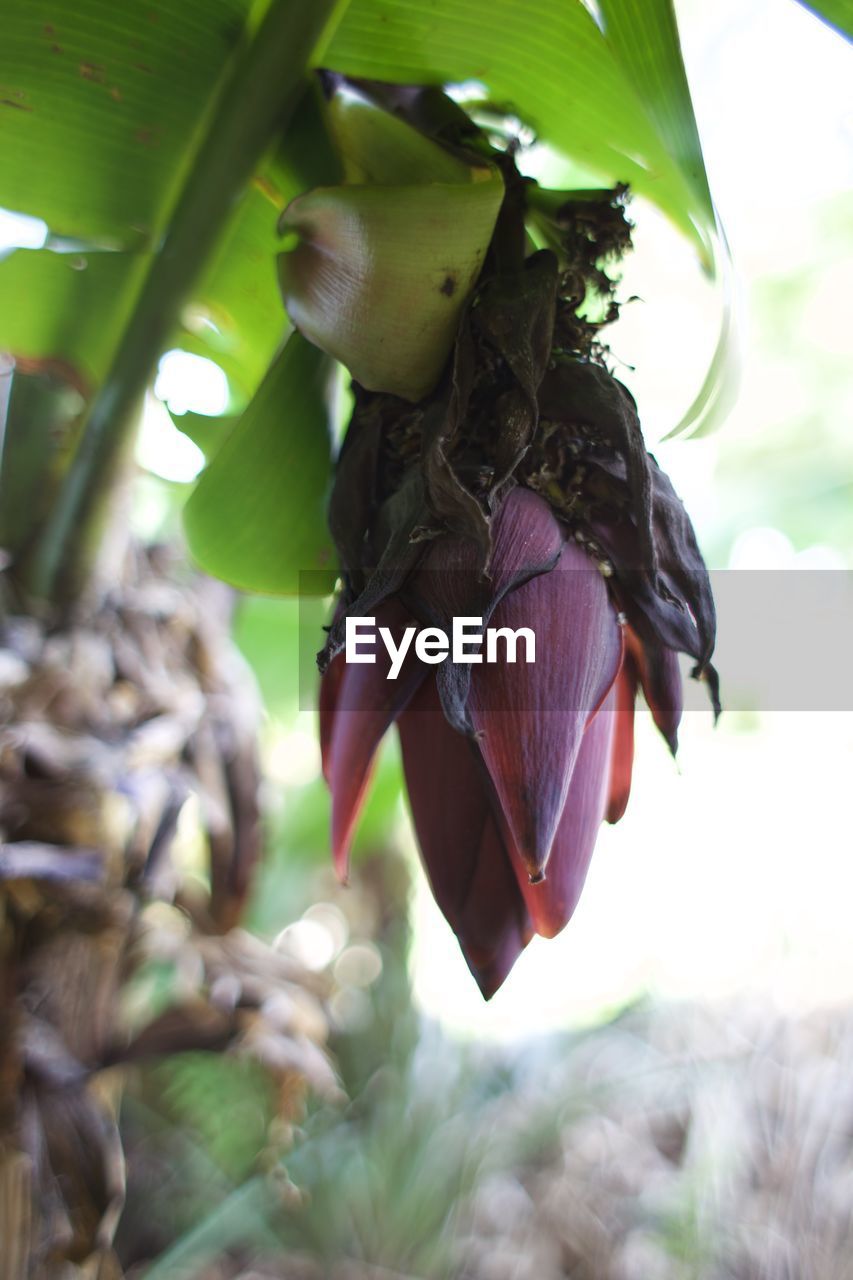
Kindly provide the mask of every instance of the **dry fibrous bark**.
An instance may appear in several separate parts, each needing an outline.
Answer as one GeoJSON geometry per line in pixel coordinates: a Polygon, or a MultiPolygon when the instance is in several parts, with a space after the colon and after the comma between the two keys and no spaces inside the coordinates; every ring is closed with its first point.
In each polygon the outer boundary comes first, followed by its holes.
{"type": "Polygon", "coordinates": [[[320,1046],[327,1032],[323,979],[235,927],[261,841],[255,736],[260,705],[251,674],[229,638],[231,595],[223,586],[183,575],[165,551],[130,553],[123,578],[106,600],[54,633],[30,617],[7,618],[0,648],[0,1259],[2,1280],[118,1275],[120,1269],[109,1245],[122,1206],[124,1171],[114,1110],[126,1064],[192,1049],[241,1051],[256,1058],[273,1073],[284,1113],[306,1085],[334,1092],[334,1075],[320,1046]],[[125,999],[128,981],[147,960],[165,956],[180,962],[184,979],[179,1002],[154,1017],[125,999]]]}

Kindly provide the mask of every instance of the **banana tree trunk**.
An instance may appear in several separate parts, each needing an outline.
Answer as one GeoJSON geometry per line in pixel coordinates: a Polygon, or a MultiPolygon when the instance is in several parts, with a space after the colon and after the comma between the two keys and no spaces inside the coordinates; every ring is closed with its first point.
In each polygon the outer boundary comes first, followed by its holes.
{"type": "Polygon", "coordinates": [[[188,1049],[254,1048],[270,1065],[331,1088],[331,1072],[312,1042],[325,1033],[319,987],[278,957],[277,981],[296,989],[310,1026],[260,1029],[241,970],[270,959],[248,954],[240,933],[216,937],[234,925],[259,848],[258,769],[254,742],[259,703],[251,676],[229,638],[230,594],[210,581],[192,581],[164,552],[131,549],[121,583],[105,602],[64,630],[52,633],[30,616],[7,617],[0,640],[0,1220],[1,1280],[119,1275],[110,1243],[123,1200],[123,1162],[115,1117],[125,1063],[188,1049]],[[128,979],[158,948],[157,912],[169,912],[182,923],[181,953],[193,978],[180,1003],[143,1026],[127,998],[128,979]],[[301,1047],[297,1055],[271,1051],[270,1036],[291,1042],[298,1031],[301,1047]]]}

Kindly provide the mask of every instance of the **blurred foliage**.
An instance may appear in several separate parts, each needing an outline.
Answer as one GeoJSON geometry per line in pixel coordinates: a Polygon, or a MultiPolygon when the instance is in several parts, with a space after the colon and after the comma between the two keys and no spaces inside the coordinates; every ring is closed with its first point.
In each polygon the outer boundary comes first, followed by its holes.
{"type": "MultiPolygon", "coordinates": [[[[123,1131],[129,1154],[129,1199],[117,1248],[127,1264],[154,1258],[166,1251],[152,1274],[171,1275],[184,1255],[196,1263],[247,1238],[256,1246],[265,1234],[279,1242],[323,1229],[313,1211],[306,1219],[301,1191],[315,1191],[319,1199],[340,1136],[337,1178],[348,1161],[353,1174],[358,1148],[378,1117],[384,1117],[373,1143],[386,1161],[388,1103],[402,1099],[411,1060],[419,1042],[419,1019],[412,1006],[406,966],[408,870],[393,850],[382,850],[366,861],[356,889],[342,890],[317,871],[303,882],[303,898],[315,904],[301,917],[316,930],[323,919],[341,926],[325,965],[332,971],[335,993],[330,1004],[335,1059],[349,1102],[337,1107],[312,1096],[295,1152],[290,1151],[296,1135],[277,1120],[277,1097],[251,1064],[236,1058],[192,1055],[140,1071],[124,1102],[123,1131]],[[291,1159],[306,1161],[299,1196],[291,1188],[291,1159]],[[248,1196],[265,1225],[260,1237],[243,1210],[248,1196]],[[295,1216],[281,1218],[289,1204],[295,1216]],[[393,1092],[385,1086],[400,1079],[393,1092]]],[[[301,881],[279,877],[277,902],[287,904],[287,919],[293,919],[301,881]]],[[[299,956],[299,921],[286,932],[299,956]]]]}
{"type": "Polygon", "coordinates": [[[401,1072],[389,1064],[371,1083],[370,1090],[339,1123],[329,1124],[329,1117],[321,1116],[290,1164],[290,1173],[311,1198],[306,1208],[288,1215],[281,1227],[281,1243],[292,1250],[304,1250],[329,1265],[347,1258],[383,1265],[405,1274],[451,1278],[454,1273],[452,1252],[453,1226],[460,1208],[476,1184],[487,1149],[482,1132],[476,1133],[476,1120],[489,1096],[487,1084],[461,1071],[449,1046],[445,1046],[442,1064],[432,1063],[432,1071],[440,1071],[441,1087],[437,1092],[435,1078],[417,1081],[409,1070],[401,1072]]]}
{"type": "MultiPolygon", "coordinates": [[[[19,356],[68,360],[85,380],[97,383],[104,377],[124,323],[170,216],[180,184],[190,175],[210,109],[221,91],[224,73],[245,45],[265,5],[236,0],[176,4],[163,0],[146,10],[89,0],[80,5],[15,2],[7,8],[0,77],[20,111],[6,111],[0,205],[40,218],[73,252],[19,250],[0,263],[0,284],[11,289],[21,304],[0,320],[0,343],[19,356]]],[[[212,256],[186,303],[172,341],[219,361],[244,403],[259,383],[286,329],[273,269],[276,212],[305,187],[335,176],[336,164],[318,120],[315,98],[305,96],[290,133],[270,153],[228,218],[212,256]]]]}
{"type": "Polygon", "coordinates": [[[718,1280],[731,1276],[791,1275],[830,1280],[848,1275],[851,1237],[848,1200],[839,1192],[849,1171],[849,1142],[837,1129],[838,1106],[848,1092],[853,1030],[849,1009],[786,1019],[763,1005],[731,1008],[635,1007],[606,1027],[526,1045],[519,1053],[462,1049],[426,1028],[414,1053],[389,1059],[361,1095],[338,1112],[316,1111],[305,1120],[300,1147],[286,1158],[287,1176],[253,1173],[225,1194],[143,1274],[150,1280],[203,1276],[215,1280],[262,1275],[277,1280],[376,1280],[405,1275],[410,1280],[484,1280],[506,1276],[522,1280],[718,1280]]]}
{"type": "Polygon", "coordinates": [[[715,481],[725,498],[713,525],[714,543],[707,548],[712,563],[725,563],[736,535],[755,526],[784,531],[798,551],[817,544],[835,549],[848,564],[853,564],[853,445],[849,428],[851,404],[849,346],[846,316],[849,306],[851,235],[846,197],[838,197],[815,207],[805,252],[791,263],[784,259],[752,281],[748,299],[750,315],[749,352],[742,395],[729,426],[720,441],[715,481]]]}
{"type": "Polygon", "coordinates": [[[140,1223],[132,1212],[123,1216],[117,1246],[126,1255],[134,1249],[152,1256],[207,1216],[212,1200],[224,1198],[249,1177],[268,1141],[267,1135],[276,1111],[270,1080],[255,1062],[209,1054],[187,1054],[165,1065],[154,1066],[145,1073],[143,1087],[129,1092],[123,1104],[122,1125],[130,1152],[130,1178],[144,1183],[148,1212],[140,1223]]]}

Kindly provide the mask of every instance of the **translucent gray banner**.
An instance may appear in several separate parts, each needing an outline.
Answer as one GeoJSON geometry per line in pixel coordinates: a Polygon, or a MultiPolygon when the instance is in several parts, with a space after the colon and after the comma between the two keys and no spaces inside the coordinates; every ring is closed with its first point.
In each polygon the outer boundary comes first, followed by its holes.
{"type": "MultiPolygon", "coordinates": [[[[803,569],[763,571],[719,570],[710,573],[718,614],[717,643],[713,661],[719,673],[723,708],[732,711],[853,711],[853,571],[803,569]]],[[[316,707],[319,678],[315,654],[322,648],[334,608],[329,575],[310,572],[300,575],[300,704],[305,710],[316,707]]],[[[530,615],[519,609],[512,625],[531,627],[536,634],[536,666],[566,661],[566,639],[575,625],[568,609],[561,626],[543,628],[535,613],[536,593],[529,593],[530,615]]],[[[685,708],[707,710],[707,695],[701,684],[685,678],[685,708]]],[[[469,584],[453,583],[452,598],[477,601],[474,578],[469,584]]],[[[436,620],[423,617],[410,619],[418,629],[436,620]]],[[[688,677],[693,661],[682,658],[684,674],[688,677]]],[[[376,650],[381,659],[381,643],[377,637],[376,650]]],[[[501,617],[492,619],[493,626],[502,623],[501,617]]],[[[554,709],[567,709],[555,701],[554,709]]],[[[472,605],[470,615],[480,612],[472,605]]],[[[431,664],[426,673],[437,671],[431,664]]]]}

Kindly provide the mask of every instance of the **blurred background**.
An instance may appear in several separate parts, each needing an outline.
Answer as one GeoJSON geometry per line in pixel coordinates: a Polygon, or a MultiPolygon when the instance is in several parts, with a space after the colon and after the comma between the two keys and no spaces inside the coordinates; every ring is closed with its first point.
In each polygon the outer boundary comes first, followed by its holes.
{"type": "MultiPolygon", "coordinates": [[[[351,888],[339,888],[328,865],[328,799],[320,777],[314,713],[300,708],[298,604],[250,597],[238,603],[235,634],[262,692],[265,850],[244,925],[324,983],[339,1093],[313,1098],[284,1125],[268,1083],[242,1061],[193,1054],[137,1073],[121,1110],[130,1188],[116,1248],[131,1273],[156,1278],[210,1275],[485,1277],[840,1277],[851,1275],[853,999],[853,867],[845,803],[853,762],[852,710],[771,710],[742,696],[715,729],[706,710],[687,713],[677,767],[645,714],[640,714],[632,801],[620,825],[602,830],[583,900],[571,925],[557,941],[534,940],[492,1002],[483,1003],[419,868],[401,785],[396,741],[388,740],[358,837],[351,888]]],[[[636,394],[649,443],[687,505],[712,569],[835,572],[853,568],[853,384],[850,379],[853,122],[848,45],[791,0],[681,0],[676,9],[709,175],[734,262],[731,279],[714,287],[703,278],[692,250],[647,202],[634,201],[635,251],[624,272],[622,317],[609,338],[617,372],[636,394]],[[725,289],[735,298],[741,369],[739,395],[722,429],[701,440],[665,440],[700,385],[717,339],[725,289]]],[[[144,538],[176,537],[181,504],[204,458],[166,412],[217,415],[229,401],[225,376],[208,361],[176,352],[164,357],[139,444],[134,526],[144,538]]],[[[181,987],[180,947],[137,979],[134,1000],[181,987]]],[[[539,176],[555,162],[534,145],[526,166],[539,176]]],[[[802,663],[821,664],[819,640],[802,663]]]]}

